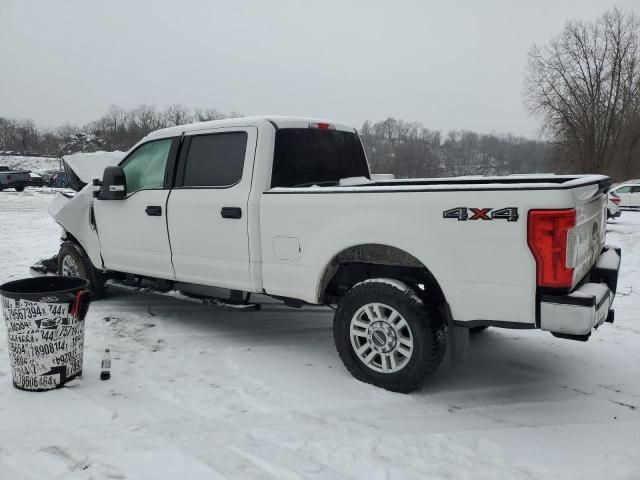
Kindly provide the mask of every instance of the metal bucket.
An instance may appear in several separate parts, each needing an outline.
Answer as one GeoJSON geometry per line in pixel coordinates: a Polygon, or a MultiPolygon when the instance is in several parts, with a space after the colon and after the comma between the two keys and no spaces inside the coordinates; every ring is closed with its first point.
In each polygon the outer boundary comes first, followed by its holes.
{"type": "Polygon", "coordinates": [[[84,319],[90,303],[87,280],[77,277],[43,276],[8,282],[0,286],[0,302],[7,329],[10,362],[14,385],[17,389],[32,391],[44,391],[62,387],[65,383],[82,374],[84,337],[84,319]]]}

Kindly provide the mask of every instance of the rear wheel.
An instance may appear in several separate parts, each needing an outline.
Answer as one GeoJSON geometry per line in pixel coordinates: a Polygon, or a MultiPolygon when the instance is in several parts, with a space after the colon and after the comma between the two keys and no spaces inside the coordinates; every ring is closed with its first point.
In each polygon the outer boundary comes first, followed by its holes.
{"type": "Polygon", "coordinates": [[[353,376],[359,380],[393,391],[407,393],[419,388],[425,380],[440,364],[446,347],[446,324],[436,310],[424,305],[412,290],[400,282],[386,279],[373,279],[354,286],[342,299],[334,317],[334,340],[341,359],[353,376]]]}
{"type": "Polygon", "coordinates": [[[21,185],[17,185],[14,187],[17,192],[21,192],[25,190],[25,185],[19,184],[21,185]]]}
{"type": "Polygon", "coordinates": [[[90,260],[82,248],[74,242],[67,241],[62,243],[58,256],[58,274],[64,276],[71,276],[80,277],[89,280],[90,284],[89,289],[93,299],[98,299],[103,298],[105,291],[105,278],[104,274],[93,267],[90,260]]]}

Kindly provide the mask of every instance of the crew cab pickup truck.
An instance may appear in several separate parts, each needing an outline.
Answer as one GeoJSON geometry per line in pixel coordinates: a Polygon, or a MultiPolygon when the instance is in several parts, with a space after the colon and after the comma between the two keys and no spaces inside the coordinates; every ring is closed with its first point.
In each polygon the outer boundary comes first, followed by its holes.
{"type": "Polygon", "coordinates": [[[14,170],[7,166],[0,166],[0,191],[7,188],[14,188],[17,192],[22,192],[26,186],[30,184],[31,178],[28,171],[14,170]]]}
{"type": "Polygon", "coordinates": [[[59,273],[89,278],[95,295],[102,294],[105,278],[127,276],[173,283],[229,289],[240,299],[251,293],[267,294],[291,305],[322,304],[335,308],[334,341],[345,366],[358,379],[393,391],[406,392],[416,389],[441,363],[451,332],[487,326],[542,330],[567,339],[586,340],[604,321],[613,321],[613,303],[620,262],[620,251],[605,244],[606,207],[609,178],[598,175],[525,175],[396,180],[371,174],[357,130],[341,123],[314,119],[273,116],[230,119],[167,128],[149,134],[115,165],[66,203],[55,206],[50,211],[66,232],[58,257],[59,273]]]}

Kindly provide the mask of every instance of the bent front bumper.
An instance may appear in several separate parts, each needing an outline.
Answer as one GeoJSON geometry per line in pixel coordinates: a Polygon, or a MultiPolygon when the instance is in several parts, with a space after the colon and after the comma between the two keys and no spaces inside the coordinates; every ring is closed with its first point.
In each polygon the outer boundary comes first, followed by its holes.
{"type": "Polygon", "coordinates": [[[620,249],[611,247],[605,247],[590,274],[587,282],[583,284],[568,295],[541,295],[540,302],[540,328],[550,332],[557,336],[586,340],[593,329],[598,327],[609,318],[613,321],[613,316],[610,312],[617,288],[617,283],[621,257],[620,249]]]}

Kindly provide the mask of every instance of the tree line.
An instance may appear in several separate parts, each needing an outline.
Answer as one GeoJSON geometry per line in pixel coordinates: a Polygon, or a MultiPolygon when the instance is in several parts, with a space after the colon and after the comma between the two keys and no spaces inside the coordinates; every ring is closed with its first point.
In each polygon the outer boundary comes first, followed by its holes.
{"type": "MultiPolygon", "coordinates": [[[[391,118],[378,122],[366,121],[362,126],[360,132],[373,171],[383,173],[393,173],[401,177],[523,173],[549,170],[550,147],[548,143],[509,135],[484,135],[462,130],[449,132],[444,136],[438,131],[428,129],[418,123],[410,123],[391,118]]],[[[161,128],[193,122],[235,117],[236,113],[223,113],[213,108],[205,109],[191,109],[183,105],[174,104],[163,108],[147,105],[143,105],[130,109],[113,106],[99,119],[81,127],[66,124],[53,130],[39,129],[32,120],[20,121],[0,117],[0,151],[34,155],[60,156],[77,152],[127,150],[148,133],[161,128]]]]}
{"type": "Polygon", "coordinates": [[[113,151],[117,150],[126,151],[148,133],[162,128],[194,122],[221,119],[239,115],[235,113],[225,114],[213,108],[192,108],[179,104],[174,104],[161,108],[144,104],[134,108],[127,109],[112,105],[102,117],[83,126],[77,126],[68,123],[55,129],[39,129],[33,120],[17,120],[0,117],[0,151],[11,151],[21,154],[28,154],[58,156],[79,152],[88,152],[100,150],[113,151]]]}
{"type": "Polygon", "coordinates": [[[440,131],[427,129],[419,123],[411,123],[389,118],[383,121],[374,123],[368,121],[363,124],[360,133],[372,170],[379,173],[392,173],[401,177],[435,177],[465,175],[502,175],[516,173],[536,173],[552,171],[552,149],[549,143],[507,134],[480,134],[465,130],[450,131],[443,137],[440,131]]]}
{"type": "MultiPolygon", "coordinates": [[[[359,130],[373,171],[405,177],[502,174],[544,172],[569,173],[605,173],[618,180],[640,177],[640,21],[635,13],[614,8],[593,21],[570,20],[559,34],[544,45],[534,45],[529,52],[525,74],[523,100],[527,108],[542,121],[543,140],[533,140],[507,134],[480,134],[465,129],[444,133],[391,117],[379,122],[366,121],[359,130]]],[[[19,121],[0,117],[0,151],[59,156],[80,151],[113,150],[126,151],[146,134],[157,129],[186,123],[235,117],[236,113],[225,114],[213,108],[201,109],[175,104],[160,108],[147,104],[129,109],[113,106],[99,119],[81,127],[69,124],[50,130],[38,128],[32,120],[19,121]]]]}

